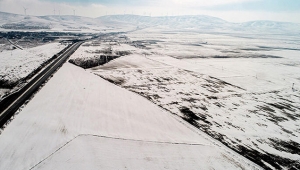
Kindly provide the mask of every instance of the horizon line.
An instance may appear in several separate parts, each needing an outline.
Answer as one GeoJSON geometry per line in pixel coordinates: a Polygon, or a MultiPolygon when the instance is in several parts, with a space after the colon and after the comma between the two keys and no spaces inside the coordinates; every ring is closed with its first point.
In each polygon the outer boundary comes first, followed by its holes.
{"type": "Polygon", "coordinates": [[[202,14],[192,15],[186,14],[188,15],[182,14],[184,15],[163,15],[165,16],[160,15],[156,15],[152,16],[153,15],[148,15],[130,14],[115,14],[105,15],[101,15],[97,17],[91,17],[87,16],[75,15],[70,14],[68,15],[64,14],[64,15],[59,14],[53,15],[33,15],[27,14],[27,15],[15,13],[0,11],[0,13],[5,13],[14,15],[18,15],[26,17],[27,16],[41,17],[50,16],[69,16],[80,17],[96,19],[101,17],[112,16],[126,16],[124,15],[131,16],[135,16],[148,17],[152,18],[167,17],[172,17],[189,16],[205,16],[213,18],[215,18],[231,23],[245,23],[259,21],[277,22],[278,23],[289,23],[300,24],[300,21],[299,23],[297,22],[281,21],[269,20],[252,20],[241,22],[234,22],[228,21],[224,19],[217,17],[209,15],[202,14]]]}

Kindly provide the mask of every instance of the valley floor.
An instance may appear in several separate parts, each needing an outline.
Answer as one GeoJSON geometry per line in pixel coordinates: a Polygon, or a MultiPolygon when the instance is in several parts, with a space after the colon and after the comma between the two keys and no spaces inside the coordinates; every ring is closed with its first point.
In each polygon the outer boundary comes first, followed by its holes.
{"type": "Polygon", "coordinates": [[[299,74],[300,70],[298,40],[292,37],[247,35],[234,34],[220,35],[189,32],[164,31],[160,28],[146,28],[122,35],[118,34],[108,37],[87,42],[80,47],[70,58],[95,62],[103,56],[112,55],[120,55],[120,57],[104,65],[86,69],[67,63],[60,69],[32,99],[27,105],[20,109],[15,117],[5,128],[0,136],[0,169],[142,169],[194,169],[300,169],[300,127],[299,123],[300,103],[299,74]]]}
{"type": "MultiPolygon", "coordinates": [[[[126,34],[133,43],[109,44],[102,41],[101,48],[112,46],[115,53],[126,50],[132,54],[116,59],[102,66],[90,68],[95,74],[111,82],[136,93],[144,97],[166,110],[180,117],[242,155],[267,169],[287,169],[299,168],[300,164],[299,159],[300,143],[299,139],[300,131],[298,121],[300,117],[299,70],[299,50],[284,47],[296,40],[287,41],[284,37],[274,37],[272,44],[268,44],[269,38],[258,38],[254,35],[248,38],[242,37],[187,33],[183,34],[176,32],[164,34],[149,29],[126,34]],[[240,41],[246,45],[239,45],[240,41]]],[[[87,56],[83,46],[73,57],[80,58],[87,56]]],[[[96,51],[89,48],[89,54],[96,51]]],[[[94,45],[94,49],[99,48],[94,45]]]]}
{"type": "Polygon", "coordinates": [[[0,137],[1,162],[0,169],[127,169],[200,169],[261,169],[256,165],[240,156],[179,118],[165,111],[141,96],[116,86],[81,68],[66,63],[33,98],[28,104],[3,131],[0,137]]]}

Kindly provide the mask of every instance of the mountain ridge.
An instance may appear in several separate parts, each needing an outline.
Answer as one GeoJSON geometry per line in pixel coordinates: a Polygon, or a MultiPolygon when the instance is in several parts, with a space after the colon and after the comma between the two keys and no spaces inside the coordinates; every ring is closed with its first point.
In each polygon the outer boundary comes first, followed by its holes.
{"type": "Polygon", "coordinates": [[[16,14],[4,12],[0,12],[0,28],[7,30],[14,30],[14,28],[22,29],[22,26],[27,29],[34,28],[57,30],[68,30],[75,29],[79,30],[84,28],[86,31],[93,30],[100,31],[96,28],[110,27],[113,28],[125,26],[133,28],[139,26],[144,27],[167,26],[173,29],[192,29],[202,31],[226,32],[230,31],[239,32],[250,32],[257,33],[263,31],[267,33],[300,33],[299,29],[300,25],[299,23],[273,21],[267,20],[260,20],[236,23],[227,21],[219,18],[206,15],[193,15],[171,16],[147,16],[124,14],[126,15],[108,15],[95,18],[70,15],[51,15],[39,16],[16,14]]]}

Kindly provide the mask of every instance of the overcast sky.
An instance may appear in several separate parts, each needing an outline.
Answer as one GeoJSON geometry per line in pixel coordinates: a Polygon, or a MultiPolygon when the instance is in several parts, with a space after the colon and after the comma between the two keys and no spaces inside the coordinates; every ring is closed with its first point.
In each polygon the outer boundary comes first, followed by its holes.
{"type": "Polygon", "coordinates": [[[242,22],[254,20],[270,20],[292,22],[300,23],[300,0],[0,0],[0,11],[13,13],[24,14],[24,7],[27,8],[27,14],[32,15],[52,15],[56,14],[67,15],[73,15],[73,9],[76,15],[91,17],[98,17],[103,15],[124,14],[149,15],[153,16],[192,15],[208,15],[218,17],[233,22],[242,22]]]}

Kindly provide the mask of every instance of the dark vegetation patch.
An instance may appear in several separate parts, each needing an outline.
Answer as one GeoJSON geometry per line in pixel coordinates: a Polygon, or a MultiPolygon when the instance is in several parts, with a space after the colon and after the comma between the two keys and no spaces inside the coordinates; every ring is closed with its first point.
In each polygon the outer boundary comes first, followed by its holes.
{"type": "Polygon", "coordinates": [[[156,94],[152,95],[149,95],[149,97],[151,97],[153,99],[157,99],[162,98],[158,95],[156,94]]]}
{"type": "Polygon", "coordinates": [[[112,55],[112,49],[110,48],[106,48],[108,49],[98,50],[88,50],[84,51],[87,53],[94,54],[105,54],[112,55]]]}
{"type": "Polygon", "coordinates": [[[125,83],[126,82],[123,78],[117,77],[110,77],[110,78],[99,76],[102,78],[110,82],[111,83],[118,85],[121,85],[125,83]]]}
{"type": "Polygon", "coordinates": [[[179,108],[180,112],[183,113],[184,116],[183,119],[193,124],[193,125],[197,125],[198,128],[201,126],[196,122],[200,120],[201,121],[205,123],[207,125],[200,125],[203,126],[201,127],[206,126],[206,128],[208,128],[212,125],[209,121],[205,120],[207,119],[207,115],[198,113],[199,114],[196,114],[189,109],[188,107],[182,106],[183,107],[179,108]]]}
{"type": "Polygon", "coordinates": [[[196,103],[197,100],[198,102],[198,99],[192,98],[182,98],[183,101],[187,101],[192,103],[196,103]]]}
{"type": "MultiPolygon", "coordinates": [[[[289,66],[297,67],[300,66],[300,63],[282,63],[282,65],[289,66]]],[[[298,78],[297,78],[298,80],[300,79],[298,78]]]]}
{"type": "MultiPolygon", "coordinates": [[[[201,119],[199,116],[195,117],[193,116],[196,115],[187,108],[183,107],[180,110],[188,115],[182,118],[194,126],[208,134],[208,135],[221,142],[226,146],[232,149],[238,153],[242,155],[248,159],[254,162],[265,169],[270,170],[269,164],[274,168],[279,170],[284,169],[288,169],[295,170],[300,169],[300,161],[293,160],[276,155],[265,152],[261,152],[246,146],[240,145],[241,141],[237,140],[233,141],[224,135],[212,130],[211,129],[212,124],[201,124],[197,122],[194,118],[201,119]],[[269,165],[265,164],[268,163],[269,165]]],[[[300,153],[300,144],[293,141],[280,141],[271,139],[272,141],[272,146],[274,145],[278,148],[283,151],[291,153],[296,154],[300,153]]],[[[260,143],[264,143],[266,141],[260,141],[260,143]]],[[[216,125],[219,126],[221,125],[216,125]]]]}
{"type": "Polygon", "coordinates": [[[291,105],[286,103],[267,103],[270,105],[278,109],[282,110],[287,109],[285,110],[293,111],[294,113],[295,109],[293,109],[291,105]]]}
{"type": "MultiPolygon", "coordinates": [[[[196,58],[204,59],[209,58],[207,59],[212,58],[224,59],[233,58],[283,58],[279,56],[270,55],[258,54],[241,54],[237,53],[235,54],[220,55],[208,56],[202,56],[198,55],[190,56],[174,56],[174,58],[181,59],[198,59],[196,58]]],[[[261,50],[256,50],[259,51],[261,50]]],[[[251,51],[253,51],[252,49],[251,51]]]]}
{"type": "Polygon", "coordinates": [[[260,123],[255,123],[259,126],[264,127],[268,127],[268,125],[260,123]]]}
{"type": "Polygon", "coordinates": [[[199,44],[184,44],[183,45],[193,46],[200,47],[204,45],[199,44]]]}
{"type": "Polygon", "coordinates": [[[239,129],[243,131],[240,127],[236,126],[231,122],[229,122],[225,121],[226,124],[234,128],[239,129]]]}
{"type": "MultiPolygon", "coordinates": [[[[276,169],[300,169],[300,163],[299,161],[281,157],[280,155],[276,155],[254,149],[247,146],[241,145],[241,141],[233,141],[225,136],[211,129],[212,123],[206,120],[206,116],[201,114],[196,114],[186,107],[181,107],[180,110],[184,115],[183,119],[206,133],[215,139],[218,140],[228,147],[234,150],[245,157],[259,165],[265,169],[271,169],[269,165],[276,169]]],[[[270,146],[278,150],[291,153],[292,154],[296,154],[300,153],[300,144],[294,141],[282,141],[274,139],[270,139],[270,146]]],[[[281,117],[276,117],[275,115],[271,114],[272,119],[276,122],[286,120],[281,117]]],[[[270,113],[274,111],[267,106],[260,108],[270,113]]],[[[229,125],[235,128],[238,126],[235,126],[230,122],[225,122],[229,125]]],[[[265,141],[261,141],[261,143],[265,143],[265,141]]],[[[219,126],[219,125],[214,123],[214,125],[219,126]]],[[[261,125],[264,126],[266,125],[261,125]]],[[[244,129],[239,129],[242,130],[244,129]]]]}
{"type": "MultiPolygon", "coordinates": [[[[217,132],[211,130],[211,128],[210,128],[212,124],[199,124],[195,119],[189,118],[193,117],[194,113],[191,113],[189,109],[183,108],[183,112],[186,112],[187,115],[193,115],[189,117],[184,117],[182,118],[185,120],[206,133],[211,136],[215,139],[218,140],[228,147],[232,149],[259,165],[265,169],[272,169],[264,162],[266,162],[276,169],[284,169],[282,168],[291,169],[300,169],[300,162],[298,161],[285,158],[272,154],[265,152],[260,152],[257,150],[250,148],[246,146],[240,145],[236,142],[232,141],[225,136],[217,132]]],[[[300,153],[300,144],[296,142],[292,141],[281,141],[270,139],[271,143],[271,144],[275,149],[287,152],[294,154],[296,154],[300,153]]],[[[232,123],[228,122],[226,123],[236,128],[232,123]]],[[[196,116],[198,120],[203,119],[199,116],[196,116]]]]}
{"type": "Polygon", "coordinates": [[[257,46],[258,48],[263,49],[272,50],[276,49],[285,50],[292,50],[299,51],[300,49],[300,48],[291,48],[279,47],[275,47],[261,46],[257,46]]]}
{"type": "MultiPolygon", "coordinates": [[[[184,106],[177,107],[182,114],[182,119],[183,119],[215,139],[218,140],[228,147],[252,161],[259,165],[265,169],[271,169],[272,166],[274,170],[275,169],[300,169],[300,163],[299,161],[286,158],[280,155],[275,155],[267,152],[258,148],[260,143],[262,144],[267,143],[266,141],[259,139],[255,142],[256,141],[252,142],[253,148],[242,143],[243,141],[236,139],[231,139],[224,135],[213,130],[212,126],[223,127],[216,122],[206,114],[198,113],[193,112],[193,109],[200,108],[200,106],[195,104],[197,99],[191,98],[191,94],[186,94],[182,92],[177,92],[177,94],[187,95],[185,96],[187,97],[181,100],[189,101],[193,106],[186,107],[184,106]]],[[[284,117],[276,115],[281,111],[290,111],[291,109],[298,110],[293,106],[288,104],[289,103],[266,103],[265,104],[256,106],[255,110],[248,110],[249,112],[263,115],[267,119],[273,121],[277,126],[279,122],[289,120],[284,117]]],[[[299,150],[300,148],[298,143],[294,141],[270,141],[269,145],[275,149],[285,152],[296,154],[300,152],[299,150]]],[[[217,84],[217,87],[221,88],[223,86],[231,84],[225,82],[217,79],[211,79],[213,80],[208,80],[204,87],[208,88],[217,89],[210,84],[217,84]]],[[[206,99],[215,100],[213,104],[219,107],[225,107],[218,101],[218,97],[214,96],[206,95],[206,99]]],[[[153,96],[144,92],[136,92],[145,97],[154,103],[158,101],[153,99],[153,96]]],[[[233,122],[229,121],[225,123],[229,126],[224,128],[232,127],[240,130],[245,131],[233,122]]],[[[230,97],[241,97],[241,94],[234,94],[230,97]]],[[[180,105],[177,101],[167,105],[180,105]]],[[[159,77],[158,82],[163,81],[161,82],[167,81],[159,77]]],[[[267,127],[267,124],[257,124],[263,127],[267,127]]],[[[238,107],[241,104],[235,103],[232,104],[238,107]]],[[[200,113],[207,109],[204,105],[203,111],[199,110],[200,113]]],[[[160,105],[160,106],[166,110],[166,108],[160,105]]],[[[205,96],[204,94],[201,95],[205,96]]]]}
{"type": "Polygon", "coordinates": [[[290,131],[282,127],[281,128],[282,130],[287,133],[291,135],[295,136],[292,131],[290,131]]]}
{"type": "MultiPolygon", "coordinates": [[[[0,32],[0,36],[7,39],[14,40],[18,40],[18,42],[21,40],[28,41],[28,40],[32,43],[42,43],[56,40],[63,36],[68,36],[79,37],[85,35],[81,33],[59,32],[28,32],[20,31],[22,32],[16,31],[12,31],[10,32],[0,32]]],[[[71,39],[70,41],[72,41],[71,39]]]]}
{"type": "Polygon", "coordinates": [[[200,117],[199,117],[193,112],[188,108],[184,106],[179,109],[182,114],[183,112],[184,117],[189,120],[191,121],[200,120],[200,117]]]}
{"type": "Polygon", "coordinates": [[[99,42],[94,42],[90,43],[85,43],[81,46],[89,47],[90,46],[100,46],[102,44],[99,42]]]}
{"type": "Polygon", "coordinates": [[[163,77],[162,79],[165,81],[171,81],[173,79],[169,77],[163,77]]]}
{"type": "Polygon", "coordinates": [[[282,111],[283,114],[290,119],[295,121],[298,120],[298,119],[300,115],[298,114],[295,113],[297,112],[292,112],[293,114],[290,113],[286,111],[282,111]]]}
{"type": "MultiPolygon", "coordinates": [[[[231,86],[242,90],[246,90],[240,87],[227,82],[222,80],[215,77],[208,76],[213,80],[209,80],[212,82],[215,82],[222,85],[227,86],[231,86]]],[[[208,81],[207,78],[206,81],[208,81]]]]}
{"type": "Polygon", "coordinates": [[[116,54],[120,56],[123,56],[133,54],[129,51],[115,51],[116,54]]]}
{"type": "Polygon", "coordinates": [[[155,78],[153,79],[160,83],[162,83],[164,81],[159,79],[159,78],[155,78]]]}
{"type": "Polygon", "coordinates": [[[220,91],[218,91],[214,88],[210,85],[212,84],[203,84],[200,86],[206,89],[206,90],[211,92],[213,93],[217,93],[220,91]]]}
{"type": "Polygon", "coordinates": [[[262,111],[268,114],[266,115],[268,116],[264,115],[268,118],[267,119],[273,122],[278,125],[279,122],[287,121],[288,119],[284,117],[275,115],[274,113],[276,113],[274,109],[272,109],[268,106],[266,105],[262,105],[264,106],[257,106],[255,107],[262,111]]]}
{"type": "MultiPolygon", "coordinates": [[[[278,94],[280,100],[282,100],[286,101],[290,103],[295,103],[295,102],[282,97],[283,96],[279,96],[278,94]]],[[[299,80],[300,80],[300,79],[299,78],[299,80]]]]}
{"type": "Polygon", "coordinates": [[[270,51],[273,49],[261,48],[242,48],[239,50],[248,51],[270,51]]]}
{"type": "Polygon", "coordinates": [[[106,48],[108,49],[98,50],[89,50],[91,51],[87,50],[84,52],[92,54],[99,54],[99,55],[103,54],[101,55],[105,54],[105,56],[108,55],[108,56],[112,56],[113,54],[113,53],[117,56],[124,56],[132,54],[132,52],[128,51],[124,50],[126,51],[119,50],[121,51],[113,51],[112,48],[106,48]]]}
{"type": "Polygon", "coordinates": [[[176,101],[172,101],[174,102],[169,103],[169,105],[178,105],[180,103],[176,101]]]}
{"type": "Polygon", "coordinates": [[[150,45],[154,44],[157,44],[159,42],[163,42],[165,41],[157,40],[136,40],[138,41],[134,41],[131,43],[138,44],[152,44],[150,45]]]}
{"type": "Polygon", "coordinates": [[[263,153],[251,148],[240,145],[236,146],[229,146],[229,145],[225,143],[225,145],[226,145],[252,161],[256,163],[265,169],[270,170],[272,169],[267,165],[263,162],[266,162],[276,169],[280,169],[278,170],[285,169],[295,169],[295,170],[300,168],[300,162],[293,160],[285,158],[283,158],[277,155],[271,154],[267,152],[265,152],[263,153]]]}
{"type": "Polygon", "coordinates": [[[206,98],[211,99],[216,99],[214,100],[218,99],[216,96],[209,96],[206,98]]]}
{"type": "Polygon", "coordinates": [[[19,30],[25,30],[23,29],[29,30],[27,29],[31,30],[44,29],[49,29],[51,28],[47,25],[28,25],[25,23],[13,23],[9,24],[5,24],[0,27],[4,29],[19,30]]]}
{"type": "Polygon", "coordinates": [[[275,149],[293,154],[299,154],[300,152],[300,144],[296,142],[291,140],[289,141],[285,141],[277,139],[271,138],[270,139],[268,139],[272,142],[270,143],[275,149]]]}
{"type": "Polygon", "coordinates": [[[223,105],[218,102],[217,102],[213,103],[213,104],[219,107],[223,107],[223,105]]]}
{"type": "MultiPolygon", "coordinates": [[[[192,122],[192,126],[193,125],[208,134],[208,135],[221,142],[226,146],[232,149],[238,153],[242,155],[248,159],[254,162],[265,169],[270,170],[272,169],[264,162],[266,162],[272,166],[273,168],[281,170],[282,169],[296,169],[294,170],[300,169],[300,162],[298,161],[280,157],[280,156],[268,153],[269,152],[261,152],[259,151],[246,146],[240,145],[239,144],[239,143],[243,142],[239,140],[233,141],[225,136],[225,135],[219,133],[211,130],[210,126],[199,124],[196,122],[192,122]]],[[[290,151],[295,153],[295,154],[299,153],[299,144],[295,142],[289,142],[287,143],[280,141],[280,146],[286,150],[290,151]],[[295,149],[295,151],[292,151],[292,149],[295,149]]],[[[183,119],[189,122],[188,119],[184,118],[183,119]]],[[[265,142],[261,142],[259,143],[263,143],[265,142]]]]}
{"type": "Polygon", "coordinates": [[[199,108],[201,108],[203,111],[207,111],[208,110],[206,106],[204,105],[200,105],[199,108]]]}
{"type": "Polygon", "coordinates": [[[19,79],[8,79],[10,78],[5,75],[0,75],[0,88],[5,89],[11,89],[15,87],[17,85],[23,81],[19,79]]]}
{"type": "Polygon", "coordinates": [[[257,106],[257,108],[265,112],[271,112],[275,113],[275,110],[270,108],[269,106],[265,105],[261,106],[257,106]]]}
{"type": "Polygon", "coordinates": [[[207,115],[203,114],[198,113],[200,114],[198,114],[200,120],[205,123],[209,126],[212,126],[212,123],[207,120],[207,115]]]}
{"type": "Polygon", "coordinates": [[[221,52],[226,53],[242,53],[240,51],[226,50],[221,50],[221,52]]]}
{"type": "MultiPolygon", "coordinates": [[[[295,121],[299,119],[297,118],[300,117],[299,113],[298,115],[297,112],[297,108],[298,110],[297,106],[296,109],[293,105],[286,103],[267,103],[268,105],[273,107],[274,108],[279,110],[279,112],[283,114],[290,119],[295,121]],[[291,114],[292,113],[294,114],[291,114]]],[[[264,107],[269,109],[266,110],[274,110],[273,112],[275,112],[275,110],[265,106],[264,107]]]]}
{"type": "Polygon", "coordinates": [[[113,55],[95,55],[97,56],[86,58],[82,58],[70,59],[69,62],[75,65],[83,68],[86,69],[98,66],[107,63],[112,60],[120,57],[121,56],[113,55]]]}

